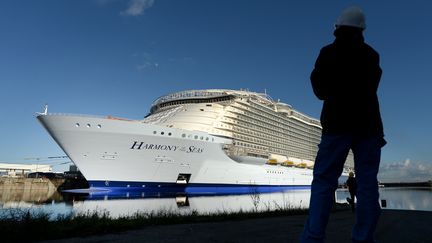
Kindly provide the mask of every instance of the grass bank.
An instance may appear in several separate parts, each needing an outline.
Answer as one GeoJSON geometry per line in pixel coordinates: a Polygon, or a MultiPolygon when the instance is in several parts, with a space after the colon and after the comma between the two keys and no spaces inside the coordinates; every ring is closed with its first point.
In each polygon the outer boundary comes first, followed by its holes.
{"type": "MultiPolygon", "coordinates": [[[[187,213],[171,211],[143,212],[137,212],[133,214],[116,218],[111,218],[108,211],[98,211],[88,212],[76,215],[61,215],[52,220],[52,215],[45,213],[33,213],[28,210],[12,210],[0,220],[0,233],[2,242],[25,242],[73,237],[81,237],[90,235],[111,233],[140,228],[153,225],[160,225],[190,223],[215,222],[227,220],[239,220],[252,218],[284,216],[306,214],[308,209],[284,207],[271,210],[260,211],[256,210],[233,212],[224,211],[213,213],[200,214],[196,211],[191,211],[187,213]]],[[[345,210],[346,206],[339,206],[334,210],[345,210]]]]}
{"type": "Polygon", "coordinates": [[[121,216],[117,218],[111,218],[108,211],[98,211],[88,212],[76,215],[59,216],[54,219],[48,213],[32,213],[28,210],[12,210],[6,218],[0,220],[0,234],[2,237],[2,242],[25,242],[41,240],[54,239],[118,232],[153,225],[159,225],[200,222],[211,222],[227,220],[237,220],[249,218],[303,214],[308,211],[304,209],[291,209],[287,210],[262,211],[260,212],[255,211],[223,212],[203,214],[198,214],[195,210],[188,213],[182,213],[171,211],[143,212],[139,212],[126,216],[121,216]]]}

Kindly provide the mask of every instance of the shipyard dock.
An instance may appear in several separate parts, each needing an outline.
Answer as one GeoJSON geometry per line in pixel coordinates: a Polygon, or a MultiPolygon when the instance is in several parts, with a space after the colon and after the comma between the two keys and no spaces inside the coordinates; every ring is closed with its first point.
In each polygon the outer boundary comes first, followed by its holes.
{"type": "MultiPolygon", "coordinates": [[[[195,223],[173,225],[151,226],[136,230],[132,230],[119,233],[94,236],[82,238],[71,238],[47,242],[144,242],[299,242],[299,238],[302,231],[306,215],[247,219],[243,220],[232,220],[219,222],[195,223]]],[[[424,211],[392,210],[383,210],[376,232],[376,240],[381,243],[419,243],[430,242],[430,221],[432,218],[432,212],[424,211]]],[[[348,210],[332,213],[327,230],[327,242],[341,242],[339,243],[351,242],[351,229],[355,219],[355,215],[348,210]]]]}
{"type": "Polygon", "coordinates": [[[39,203],[63,200],[60,191],[65,189],[84,188],[88,187],[88,183],[84,179],[78,178],[50,178],[42,177],[38,178],[12,177],[0,177],[0,206],[2,207],[6,205],[20,203],[18,202],[35,203],[39,203]]]}

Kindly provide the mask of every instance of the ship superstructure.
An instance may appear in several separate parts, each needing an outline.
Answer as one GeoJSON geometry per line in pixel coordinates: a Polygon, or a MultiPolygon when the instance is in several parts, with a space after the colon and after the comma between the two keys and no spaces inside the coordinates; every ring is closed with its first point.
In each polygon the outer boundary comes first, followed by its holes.
{"type": "MultiPolygon", "coordinates": [[[[151,112],[143,122],[188,130],[197,130],[204,131],[210,134],[231,139],[233,143],[225,148],[231,157],[240,159],[263,158],[268,159],[268,163],[282,163],[286,165],[292,165],[312,167],[317,151],[321,135],[321,126],[319,120],[310,117],[294,109],[290,105],[280,102],[276,102],[267,94],[247,91],[227,90],[189,90],[169,94],[158,98],[152,105],[151,112]]],[[[347,160],[346,167],[353,167],[351,153],[347,160]]]]}

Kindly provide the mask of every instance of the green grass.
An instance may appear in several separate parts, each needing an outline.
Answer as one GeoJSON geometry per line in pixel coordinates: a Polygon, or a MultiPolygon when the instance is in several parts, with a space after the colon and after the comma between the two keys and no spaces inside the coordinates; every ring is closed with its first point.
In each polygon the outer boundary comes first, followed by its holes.
{"type": "Polygon", "coordinates": [[[186,223],[209,222],[214,222],[228,220],[236,220],[259,217],[282,216],[304,214],[308,211],[304,209],[298,209],[280,210],[278,209],[273,211],[263,211],[259,212],[255,211],[223,212],[200,214],[196,211],[192,211],[188,213],[182,213],[170,211],[144,212],[137,212],[131,215],[115,218],[111,218],[107,211],[98,211],[88,212],[74,216],[70,215],[61,215],[54,219],[47,213],[31,213],[30,210],[14,210],[9,213],[8,217],[0,219],[0,234],[2,237],[2,242],[21,242],[52,239],[59,239],[69,237],[75,237],[117,232],[127,230],[153,225],[160,225],[186,223]]]}
{"type": "MultiPolygon", "coordinates": [[[[12,210],[4,217],[0,221],[0,233],[2,242],[27,242],[31,241],[77,237],[117,232],[145,227],[145,226],[190,223],[215,222],[230,220],[239,220],[253,218],[285,216],[307,214],[307,209],[294,208],[285,206],[281,207],[277,206],[275,210],[270,210],[270,207],[263,211],[254,210],[234,212],[220,211],[221,212],[200,214],[196,211],[192,211],[185,213],[163,210],[155,212],[139,212],[126,216],[121,216],[117,218],[111,218],[108,211],[96,211],[88,212],[76,215],[60,215],[53,219],[51,215],[47,213],[32,213],[29,209],[25,210],[12,210]]],[[[335,210],[345,210],[345,207],[341,207],[335,210]]]]}

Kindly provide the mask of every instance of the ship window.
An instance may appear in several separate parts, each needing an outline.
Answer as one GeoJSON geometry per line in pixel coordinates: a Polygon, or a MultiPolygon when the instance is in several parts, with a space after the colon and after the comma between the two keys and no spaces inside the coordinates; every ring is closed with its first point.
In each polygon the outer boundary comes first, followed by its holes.
{"type": "Polygon", "coordinates": [[[87,124],[87,127],[90,128],[92,126],[89,124],[87,124]]]}
{"type": "Polygon", "coordinates": [[[185,138],[186,136],[186,134],[182,134],[182,137],[185,138]]]}
{"type": "Polygon", "coordinates": [[[210,138],[206,137],[206,141],[210,140],[208,139],[210,138]]]}
{"type": "Polygon", "coordinates": [[[170,136],[173,134],[171,132],[167,134],[170,136]]]}
{"type": "Polygon", "coordinates": [[[153,134],[156,134],[158,132],[154,131],[153,130],[153,134]]]}
{"type": "Polygon", "coordinates": [[[200,109],[200,111],[204,111],[204,109],[200,109]]]}
{"type": "Polygon", "coordinates": [[[99,128],[101,128],[101,125],[99,124],[96,126],[99,128]]]}
{"type": "Polygon", "coordinates": [[[164,135],[164,132],[161,132],[161,135],[164,135]]]}
{"type": "Polygon", "coordinates": [[[196,135],[193,137],[196,139],[198,139],[198,136],[196,135]]]}
{"type": "Polygon", "coordinates": [[[200,139],[203,140],[203,136],[201,136],[200,139]]]}
{"type": "Polygon", "coordinates": [[[78,123],[76,123],[75,126],[78,127],[81,125],[78,123]]]}

